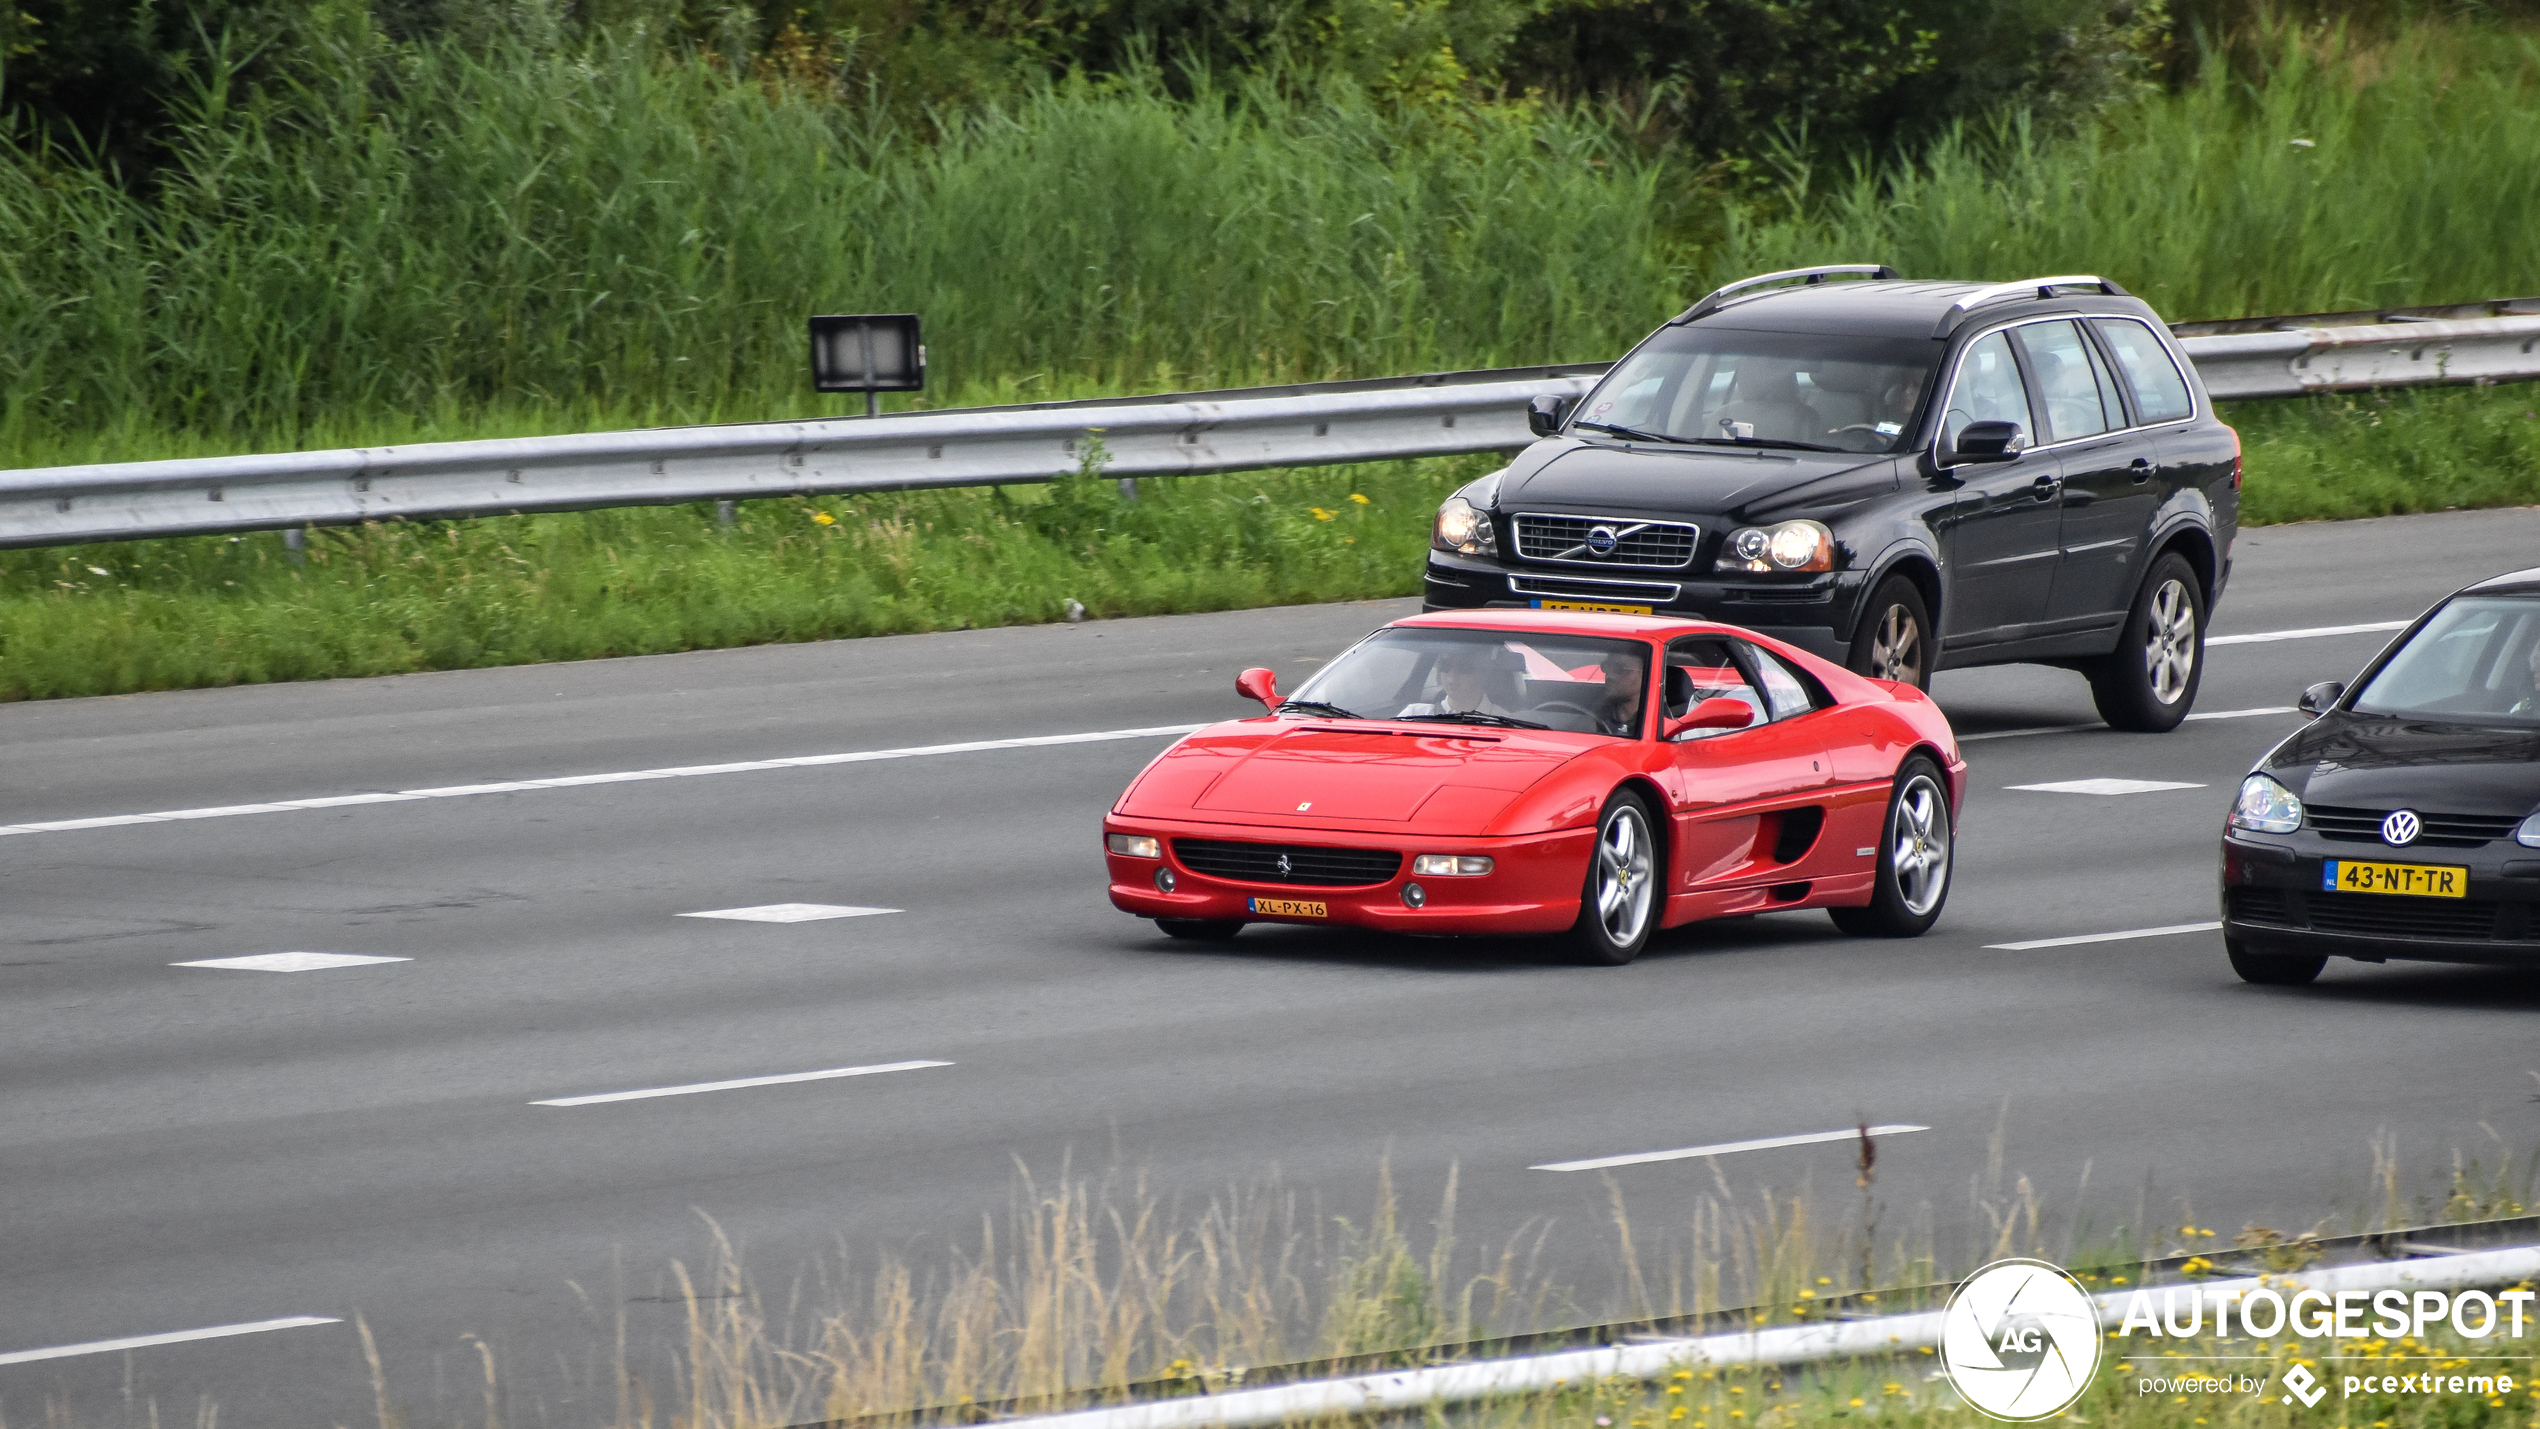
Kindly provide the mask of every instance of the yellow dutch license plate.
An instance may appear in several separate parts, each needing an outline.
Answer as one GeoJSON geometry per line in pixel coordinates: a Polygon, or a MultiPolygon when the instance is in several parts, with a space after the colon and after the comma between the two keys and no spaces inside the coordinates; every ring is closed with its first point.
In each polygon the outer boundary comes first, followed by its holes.
{"type": "Polygon", "coordinates": [[[2322,886],[2325,891],[2358,892],[2454,898],[2466,898],[2467,869],[2455,867],[2410,865],[2341,860],[2325,861],[2322,886]]]}
{"type": "Polygon", "coordinates": [[[1645,615],[1653,615],[1655,607],[1651,605],[1544,599],[1537,599],[1532,602],[1533,608],[1548,610],[1645,615]]]}
{"type": "Polygon", "coordinates": [[[1249,911],[1258,915],[1284,917],[1324,918],[1328,916],[1326,904],[1320,901],[1314,901],[1255,897],[1248,900],[1249,911]]]}

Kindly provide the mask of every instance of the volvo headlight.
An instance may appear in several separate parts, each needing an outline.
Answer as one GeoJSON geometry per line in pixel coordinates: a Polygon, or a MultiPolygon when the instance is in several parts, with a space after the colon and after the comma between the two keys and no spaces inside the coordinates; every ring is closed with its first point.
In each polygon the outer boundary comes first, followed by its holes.
{"type": "Polygon", "coordinates": [[[1496,555],[1495,532],[1487,513],[1459,495],[1448,498],[1438,510],[1433,529],[1433,546],[1440,550],[1466,555],[1496,555]]]}
{"type": "Polygon", "coordinates": [[[2228,821],[2229,827],[2249,831],[2273,833],[2292,833],[2300,827],[2304,814],[2303,804],[2291,791],[2267,775],[2254,773],[2244,779],[2228,821]]]}
{"type": "Polygon", "coordinates": [[[1836,541],[1828,527],[1813,520],[1789,520],[1772,526],[1738,528],[1729,534],[1714,570],[1726,572],[1818,572],[1832,570],[1836,541]]]}
{"type": "Polygon", "coordinates": [[[2525,846],[2540,848],[2540,812],[2535,812],[2518,827],[2515,833],[2516,842],[2525,846]]]}

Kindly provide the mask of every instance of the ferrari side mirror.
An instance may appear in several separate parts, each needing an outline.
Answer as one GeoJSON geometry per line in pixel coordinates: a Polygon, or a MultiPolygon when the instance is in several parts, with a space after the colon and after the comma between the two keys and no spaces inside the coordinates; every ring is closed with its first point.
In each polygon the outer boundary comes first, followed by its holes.
{"type": "Polygon", "coordinates": [[[1235,681],[1235,689],[1241,695],[1258,701],[1274,712],[1280,702],[1273,670],[1261,667],[1251,667],[1240,672],[1235,681]]]}
{"type": "Polygon", "coordinates": [[[1731,730],[1745,728],[1753,722],[1755,711],[1745,702],[1731,697],[1715,697],[1703,701],[1686,714],[1668,719],[1662,727],[1662,740],[1673,742],[1687,732],[1699,730],[1731,730]]]}
{"type": "Polygon", "coordinates": [[[2297,704],[2297,711],[2307,718],[2316,719],[2330,709],[2345,693],[2343,682],[2329,681],[2312,685],[2303,691],[2297,704]]]}

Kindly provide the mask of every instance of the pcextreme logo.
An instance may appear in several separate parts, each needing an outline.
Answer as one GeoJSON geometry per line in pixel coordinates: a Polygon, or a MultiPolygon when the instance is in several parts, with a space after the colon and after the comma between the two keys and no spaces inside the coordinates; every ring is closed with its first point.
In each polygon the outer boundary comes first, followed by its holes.
{"type": "MultiPolygon", "coordinates": [[[[2269,1338],[2325,1339],[2326,1357],[2375,1372],[2322,1377],[2300,1362],[2287,1367],[2279,1378],[2230,1366],[2199,1370],[2196,1360],[2247,1358],[2164,1352],[2162,1373],[2137,1376],[2130,1388],[2138,1395],[2234,1395],[2315,1409],[2326,1397],[2475,1395],[2487,1399],[2515,1391],[2515,1378],[2503,1372],[2468,1372],[2483,1361],[2520,1362],[2525,1356],[2482,1356],[2467,1350],[2417,1356],[2382,1354],[2375,1345],[2355,1358],[2335,1354],[2335,1341],[2364,1339],[2422,1345],[2428,1333],[2447,1329],[2464,1341],[2521,1340],[2532,1290],[2326,1290],[2261,1280],[2171,1286],[2130,1292],[2112,1339],[2269,1338]]],[[[2058,1266],[2032,1259],[2010,1259],[1983,1267],[1959,1286],[1944,1312],[1938,1353],[1952,1383],[1969,1406],[1994,1419],[2028,1423],[2062,1414],[2089,1388],[2101,1357],[2100,1308],[2086,1288],[2058,1266]]]]}

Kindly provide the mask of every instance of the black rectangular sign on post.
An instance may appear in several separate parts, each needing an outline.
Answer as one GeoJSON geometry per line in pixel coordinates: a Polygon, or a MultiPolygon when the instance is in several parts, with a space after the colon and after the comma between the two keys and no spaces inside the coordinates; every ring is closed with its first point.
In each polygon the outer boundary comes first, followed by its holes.
{"type": "Polygon", "coordinates": [[[922,391],[925,383],[925,354],[917,314],[814,316],[808,321],[814,389],[823,392],[865,392],[870,410],[872,394],[889,391],[922,391]]]}

